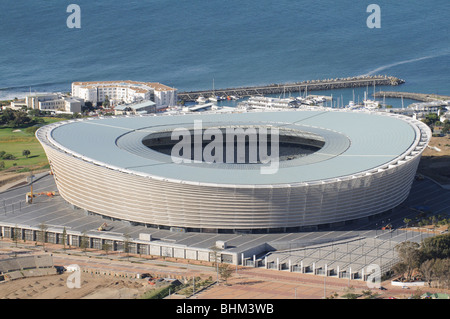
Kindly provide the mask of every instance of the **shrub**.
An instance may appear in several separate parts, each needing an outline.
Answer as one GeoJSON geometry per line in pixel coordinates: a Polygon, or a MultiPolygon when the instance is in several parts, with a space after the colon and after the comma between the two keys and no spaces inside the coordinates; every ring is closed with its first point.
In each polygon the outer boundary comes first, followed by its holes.
{"type": "Polygon", "coordinates": [[[16,158],[15,156],[9,153],[5,154],[2,156],[3,159],[8,160],[15,160],[16,158]]]}
{"type": "Polygon", "coordinates": [[[33,136],[39,127],[37,126],[29,126],[31,127],[27,127],[25,130],[25,132],[29,134],[33,134],[33,136]]]}

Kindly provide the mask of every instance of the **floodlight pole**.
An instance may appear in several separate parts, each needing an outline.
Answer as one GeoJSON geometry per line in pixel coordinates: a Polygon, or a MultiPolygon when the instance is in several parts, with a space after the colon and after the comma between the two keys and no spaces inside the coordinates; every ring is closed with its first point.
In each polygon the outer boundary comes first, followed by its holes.
{"type": "Polygon", "coordinates": [[[30,178],[30,203],[34,202],[33,201],[33,176],[31,173],[30,178]]]}

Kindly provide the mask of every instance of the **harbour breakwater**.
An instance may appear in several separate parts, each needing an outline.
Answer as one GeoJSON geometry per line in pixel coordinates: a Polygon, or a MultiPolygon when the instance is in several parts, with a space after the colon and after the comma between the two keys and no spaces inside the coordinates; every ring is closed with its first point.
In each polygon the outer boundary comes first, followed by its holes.
{"type": "Polygon", "coordinates": [[[425,102],[443,101],[450,100],[450,96],[440,95],[435,94],[415,93],[407,92],[385,91],[379,91],[374,94],[375,99],[376,98],[384,98],[382,97],[391,98],[402,98],[425,102]]]}
{"type": "Polygon", "coordinates": [[[361,76],[357,77],[340,78],[319,80],[310,80],[301,82],[278,84],[271,84],[263,86],[244,87],[221,89],[216,89],[200,91],[180,92],[178,94],[178,100],[183,102],[190,101],[195,101],[200,97],[222,96],[227,97],[233,96],[239,98],[258,95],[281,94],[287,94],[297,92],[303,92],[325,90],[374,86],[396,86],[404,83],[404,80],[391,76],[361,76]]]}

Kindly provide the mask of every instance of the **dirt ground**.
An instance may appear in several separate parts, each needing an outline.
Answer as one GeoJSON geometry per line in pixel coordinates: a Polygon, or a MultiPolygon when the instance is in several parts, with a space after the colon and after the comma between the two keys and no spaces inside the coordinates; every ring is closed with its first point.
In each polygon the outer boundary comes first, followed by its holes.
{"type": "Polygon", "coordinates": [[[29,278],[25,278],[7,282],[0,284],[0,299],[132,299],[137,298],[147,291],[152,289],[145,280],[117,278],[108,276],[103,276],[81,273],[81,279],[80,288],[69,288],[67,284],[69,273],[65,273],[61,275],[53,275],[29,278]]]}
{"type": "MultiPolygon", "coordinates": [[[[354,292],[364,298],[362,293],[368,290],[367,284],[360,280],[351,280],[294,273],[256,268],[242,267],[237,267],[228,281],[213,285],[195,295],[194,299],[319,299],[335,295],[341,299],[351,286],[354,292]]],[[[24,278],[0,283],[0,299],[134,299],[139,298],[146,292],[160,287],[151,284],[145,279],[129,278],[88,272],[81,272],[79,288],[69,288],[67,281],[71,273],[65,273],[58,275],[53,275],[24,278]]],[[[119,272],[127,271],[131,272],[148,273],[153,275],[168,274],[174,278],[190,278],[194,276],[204,279],[210,277],[215,278],[215,270],[211,265],[190,267],[191,263],[184,260],[161,260],[153,258],[154,263],[135,263],[123,260],[117,261],[89,257],[81,255],[69,255],[58,253],[53,255],[55,265],[77,264],[82,268],[109,270],[119,272]]],[[[392,287],[389,280],[381,284],[388,290],[372,289],[372,293],[382,298],[394,297],[399,298],[408,298],[412,293],[417,293],[416,288],[405,290],[400,287],[392,287]]],[[[12,252],[24,251],[20,246],[16,247],[9,241],[3,239],[0,251],[0,258],[10,258],[12,252]]],[[[443,292],[443,290],[432,289],[422,286],[421,292],[443,292]]],[[[167,298],[173,299],[185,298],[185,296],[173,295],[167,298]]],[[[28,251],[26,253],[41,254],[41,251],[28,251]]],[[[53,248],[49,244],[48,249],[53,248]]]]}
{"type": "MultiPolygon", "coordinates": [[[[27,184],[27,176],[28,178],[32,172],[25,172],[19,173],[16,171],[25,168],[21,167],[12,167],[0,172],[0,192],[7,190],[7,189],[27,184]]],[[[37,174],[48,171],[48,169],[43,169],[39,170],[33,170],[32,174],[37,174]]]]}
{"type": "Polygon", "coordinates": [[[21,173],[7,172],[3,172],[0,176],[0,191],[2,191],[20,184],[22,183],[26,183],[26,179],[29,174],[31,173],[21,173]]]}
{"type": "Polygon", "coordinates": [[[450,136],[446,136],[442,137],[432,137],[428,147],[424,151],[420,162],[418,171],[422,174],[433,179],[438,183],[446,185],[450,185],[450,136]],[[440,149],[440,151],[430,148],[431,147],[436,147],[440,149]]]}
{"type": "MultiPolygon", "coordinates": [[[[233,299],[237,300],[252,299],[317,299],[328,298],[334,295],[340,299],[352,286],[353,292],[363,297],[362,292],[368,289],[365,283],[360,281],[353,281],[349,284],[346,280],[337,280],[333,278],[327,278],[325,283],[322,277],[295,274],[255,269],[249,269],[229,279],[227,284],[214,285],[196,295],[193,299],[233,299]]],[[[65,274],[21,279],[0,284],[0,299],[137,299],[147,291],[155,289],[142,279],[128,279],[82,273],[80,288],[68,288],[67,281],[69,274],[65,274]]],[[[383,286],[388,288],[388,291],[372,290],[372,294],[377,294],[382,298],[394,297],[400,299],[407,299],[411,294],[416,293],[416,289],[405,290],[398,287],[393,287],[387,282],[383,282],[383,286]]],[[[422,287],[421,292],[436,290],[422,287]]],[[[174,295],[168,299],[178,299],[178,296],[174,295]]]]}

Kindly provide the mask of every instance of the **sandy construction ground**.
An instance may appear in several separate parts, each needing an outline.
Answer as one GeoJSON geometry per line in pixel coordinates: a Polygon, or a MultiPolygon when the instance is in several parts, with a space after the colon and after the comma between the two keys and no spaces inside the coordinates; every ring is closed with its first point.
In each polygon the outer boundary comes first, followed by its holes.
{"type": "MultiPolygon", "coordinates": [[[[199,293],[193,299],[303,299],[319,299],[337,293],[341,296],[349,286],[347,281],[328,278],[325,293],[323,278],[311,275],[279,274],[273,271],[255,269],[241,270],[240,275],[234,276],[228,281],[228,285],[221,283],[199,293]]],[[[80,288],[69,288],[67,284],[68,272],[64,274],[20,279],[0,284],[0,299],[133,299],[138,298],[147,291],[155,288],[142,279],[128,279],[82,273],[81,278],[80,288]]],[[[389,288],[389,293],[385,292],[381,295],[385,298],[393,295],[400,298],[406,297],[406,293],[400,289],[389,288]]],[[[364,282],[352,281],[351,286],[359,293],[367,288],[364,282]]],[[[374,291],[374,293],[381,293],[381,291],[374,291]]]]}
{"type": "Polygon", "coordinates": [[[0,284],[0,298],[3,299],[133,299],[138,297],[151,288],[145,280],[136,280],[94,275],[81,273],[81,283],[80,288],[69,288],[67,284],[69,273],[64,274],[20,279],[0,284]]]}
{"type": "MultiPolygon", "coordinates": [[[[353,287],[355,293],[359,294],[368,289],[367,284],[359,280],[350,280],[302,274],[255,268],[238,267],[226,284],[222,282],[217,285],[213,285],[195,295],[192,299],[321,299],[335,294],[341,298],[347,291],[349,287],[353,287]]],[[[87,272],[81,272],[80,279],[80,288],[70,288],[67,284],[70,273],[66,272],[62,274],[24,278],[0,283],[0,299],[134,299],[139,298],[146,292],[160,287],[151,284],[145,279],[137,279],[133,277],[119,277],[112,275],[87,272]]],[[[215,279],[215,269],[210,266],[205,267],[182,262],[171,262],[155,259],[153,263],[131,263],[127,261],[117,261],[85,257],[80,255],[74,256],[59,254],[54,254],[55,265],[67,265],[75,263],[82,267],[122,272],[126,270],[130,272],[149,273],[153,275],[162,274],[167,274],[173,277],[186,278],[193,276],[205,279],[211,276],[215,279]]],[[[372,289],[372,293],[382,298],[394,297],[399,298],[406,298],[417,292],[415,288],[405,290],[400,287],[392,287],[389,280],[381,284],[388,290],[372,289]]],[[[9,257],[5,254],[21,249],[2,246],[3,259],[9,257]]],[[[420,291],[442,292],[446,291],[421,287],[420,291]]],[[[167,298],[173,299],[186,297],[174,295],[167,298]]]]}
{"type": "Polygon", "coordinates": [[[450,136],[445,136],[443,137],[432,137],[432,138],[429,144],[430,147],[426,148],[422,156],[419,166],[419,172],[426,176],[431,178],[437,182],[446,185],[450,185],[450,136]],[[438,148],[440,151],[432,148],[434,147],[438,148]]]}

